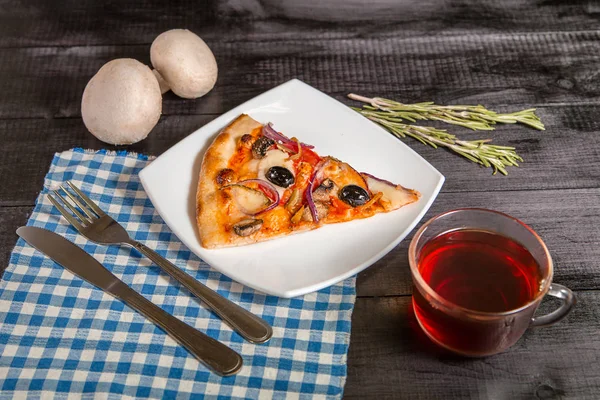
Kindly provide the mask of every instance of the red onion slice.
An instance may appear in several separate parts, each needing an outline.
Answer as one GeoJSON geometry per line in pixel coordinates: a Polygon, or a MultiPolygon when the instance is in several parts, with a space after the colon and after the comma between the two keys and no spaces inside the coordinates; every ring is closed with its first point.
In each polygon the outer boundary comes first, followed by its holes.
{"type": "Polygon", "coordinates": [[[376,177],[371,174],[364,172],[362,172],[359,174],[367,176],[373,179],[391,186],[395,188],[397,185],[386,180],[376,177]]]}
{"type": "Polygon", "coordinates": [[[271,210],[279,204],[280,198],[279,194],[277,190],[270,182],[260,179],[248,179],[236,183],[243,185],[249,183],[255,183],[259,185],[265,192],[265,194],[272,202],[268,207],[256,213],[251,215],[257,215],[271,210]]]}
{"type": "Polygon", "coordinates": [[[324,164],[323,160],[316,165],[312,176],[309,181],[309,184],[306,190],[305,195],[310,212],[314,222],[316,223],[319,222],[318,213],[312,195],[315,188],[315,183],[321,178],[320,174],[322,167],[324,164]]]}
{"type": "MultiPolygon", "coordinates": [[[[297,142],[293,141],[282,134],[274,130],[271,123],[266,123],[263,127],[262,133],[264,136],[281,144],[289,150],[297,153],[298,151],[297,142]]],[[[314,146],[301,143],[299,144],[305,148],[312,149],[314,148],[314,146]]]]}

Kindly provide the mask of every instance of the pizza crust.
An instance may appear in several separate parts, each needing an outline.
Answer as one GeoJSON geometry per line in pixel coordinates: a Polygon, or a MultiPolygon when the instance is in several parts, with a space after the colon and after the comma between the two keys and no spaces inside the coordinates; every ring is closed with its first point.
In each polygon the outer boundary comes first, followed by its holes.
{"type": "Polygon", "coordinates": [[[228,167],[229,161],[236,151],[239,141],[243,135],[251,134],[258,129],[262,129],[262,125],[247,115],[242,114],[220,132],[208,149],[204,156],[201,168],[196,196],[197,211],[196,209],[197,223],[201,243],[204,248],[216,248],[237,246],[255,243],[309,230],[316,227],[303,226],[290,231],[283,223],[277,214],[283,211],[279,208],[264,214],[264,229],[248,236],[240,236],[236,234],[228,227],[231,216],[219,203],[220,189],[216,179],[220,171],[228,167]],[[276,229],[286,228],[278,233],[276,229]]]}
{"type": "MultiPolygon", "coordinates": [[[[231,234],[227,232],[223,223],[222,212],[218,204],[219,187],[216,181],[217,175],[220,171],[228,167],[229,160],[235,153],[238,140],[245,134],[249,134],[254,130],[263,126],[246,114],[242,114],[220,132],[208,149],[204,156],[200,173],[196,197],[197,213],[197,223],[202,246],[208,248],[221,247],[230,241],[231,234]]],[[[235,243],[237,244],[254,243],[249,237],[238,237],[246,243],[235,243]]]]}

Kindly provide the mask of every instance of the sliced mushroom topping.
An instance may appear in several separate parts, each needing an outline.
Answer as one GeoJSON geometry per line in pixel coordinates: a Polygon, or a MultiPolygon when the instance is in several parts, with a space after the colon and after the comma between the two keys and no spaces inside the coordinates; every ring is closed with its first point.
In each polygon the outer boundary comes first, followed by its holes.
{"type": "MultiPolygon", "coordinates": [[[[328,216],[328,212],[329,214],[330,203],[321,201],[315,201],[314,203],[317,211],[317,215],[319,220],[321,220],[328,216]]],[[[313,219],[309,208],[305,206],[302,216],[302,220],[307,221],[313,221],[313,219]]]]}
{"type": "Polygon", "coordinates": [[[245,219],[233,225],[233,229],[236,234],[243,237],[248,236],[258,231],[262,227],[263,223],[263,219],[245,219]]]}
{"type": "Polygon", "coordinates": [[[325,202],[329,201],[329,197],[333,195],[335,196],[337,190],[337,186],[331,179],[327,178],[316,188],[312,194],[313,201],[320,201],[325,202]]]}
{"type": "Polygon", "coordinates": [[[218,185],[222,186],[223,185],[229,184],[233,182],[235,177],[235,174],[233,170],[229,168],[225,168],[218,172],[216,178],[215,178],[218,185]]]}
{"type": "Polygon", "coordinates": [[[267,151],[275,142],[271,139],[264,136],[260,136],[253,144],[252,147],[252,151],[253,157],[257,159],[261,159],[265,157],[267,151]]]}

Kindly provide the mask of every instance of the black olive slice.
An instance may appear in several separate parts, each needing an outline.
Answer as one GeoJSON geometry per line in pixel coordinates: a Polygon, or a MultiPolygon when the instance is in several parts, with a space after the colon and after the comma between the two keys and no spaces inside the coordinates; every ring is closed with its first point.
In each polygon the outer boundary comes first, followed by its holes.
{"type": "Polygon", "coordinates": [[[347,185],[340,190],[338,194],[339,199],[352,206],[352,207],[356,207],[364,204],[369,201],[370,197],[367,191],[361,187],[356,185],[347,185]]]}
{"type": "Polygon", "coordinates": [[[295,181],[294,175],[287,168],[279,166],[273,166],[267,170],[265,175],[268,181],[276,185],[281,187],[286,188],[292,185],[295,181]]]}

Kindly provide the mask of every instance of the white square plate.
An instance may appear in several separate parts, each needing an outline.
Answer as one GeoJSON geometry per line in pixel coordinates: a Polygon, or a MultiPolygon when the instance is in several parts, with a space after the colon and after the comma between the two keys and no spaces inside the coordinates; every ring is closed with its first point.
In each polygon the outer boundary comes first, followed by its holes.
{"type": "Polygon", "coordinates": [[[291,80],[235,108],[194,132],[156,159],[140,172],[140,179],[150,199],[163,219],[174,233],[188,248],[218,271],[241,283],[266,293],[283,297],[294,297],[324,288],[353,275],[368,267],[393,249],[415,226],[432,204],[443,184],[445,178],[426,161],[402,142],[383,129],[334,99],[298,80],[291,80]],[[241,113],[245,113],[262,123],[272,122],[275,128],[289,137],[297,137],[303,142],[314,145],[316,153],[333,156],[347,162],[357,169],[419,191],[422,195],[419,201],[395,211],[360,220],[325,226],[319,229],[257,244],[225,249],[205,249],[200,245],[195,220],[195,195],[200,166],[204,153],[218,133],[241,113]]]}

